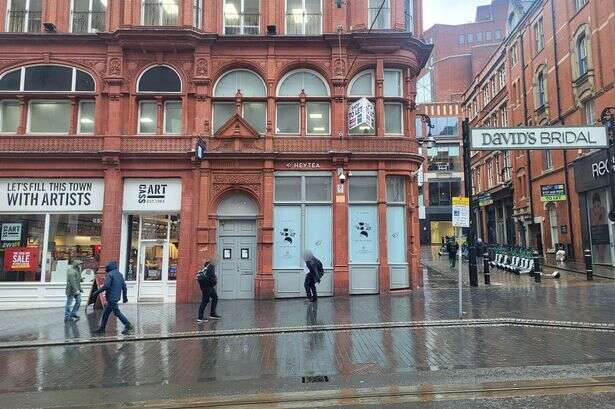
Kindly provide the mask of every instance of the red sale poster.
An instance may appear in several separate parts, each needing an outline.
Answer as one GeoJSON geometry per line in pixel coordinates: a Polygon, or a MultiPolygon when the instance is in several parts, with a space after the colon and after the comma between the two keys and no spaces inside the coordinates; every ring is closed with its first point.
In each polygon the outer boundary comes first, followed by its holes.
{"type": "Polygon", "coordinates": [[[11,271],[34,272],[38,270],[39,260],[39,247],[14,247],[5,249],[4,260],[4,271],[11,271]]]}

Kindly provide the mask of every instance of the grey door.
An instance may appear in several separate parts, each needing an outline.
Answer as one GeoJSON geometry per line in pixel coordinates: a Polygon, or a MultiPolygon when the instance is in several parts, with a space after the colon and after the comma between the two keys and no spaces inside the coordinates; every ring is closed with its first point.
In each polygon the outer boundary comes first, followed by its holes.
{"type": "Polygon", "coordinates": [[[253,298],[256,267],[256,223],[252,220],[219,220],[218,229],[217,251],[220,260],[218,269],[218,296],[223,299],[238,299],[253,298]]]}

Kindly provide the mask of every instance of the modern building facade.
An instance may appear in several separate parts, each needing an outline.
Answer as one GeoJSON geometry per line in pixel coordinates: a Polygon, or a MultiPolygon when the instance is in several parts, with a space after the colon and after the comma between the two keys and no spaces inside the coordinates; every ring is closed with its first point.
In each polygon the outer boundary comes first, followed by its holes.
{"type": "Polygon", "coordinates": [[[57,303],[63,301],[66,270],[70,260],[82,260],[86,279],[90,283],[108,260],[118,260],[127,280],[131,301],[190,302],[198,296],[195,274],[206,257],[219,254],[219,295],[224,298],[267,298],[303,295],[303,250],[312,250],[328,271],[319,288],[322,295],[374,293],[420,285],[417,172],[421,163],[415,136],[415,80],[432,50],[413,34],[421,31],[421,1],[412,0],[337,2],[277,0],[273,1],[85,0],[0,0],[0,96],[0,224],[3,232],[0,253],[0,303],[57,303]]]}
{"type": "MultiPolygon", "coordinates": [[[[538,0],[531,2],[515,2],[509,12],[506,38],[464,96],[464,112],[471,120],[473,126],[521,126],[599,125],[600,112],[606,107],[615,105],[613,86],[615,75],[611,69],[615,56],[611,43],[615,30],[613,19],[614,5],[591,0],[538,0]],[[491,83],[504,68],[504,87],[498,85],[493,93],[491,83]]],[[[590,218],[592,202],[596,197],[596,215],[611,211],[610,196],[604,187],[591,194],[578,194],[592,187],[597,189],[604,182],[589,184],[585,178],[578,180],[574,176],[587,171],[590,151],[576,150],[545,150],[541,151],[518,151],[475,154],[472,160],[479,201],[482,193],[512,189],[512,215],[515,237],[495,237],[509,243],[532,247],[545,254],[554,252],[558,247],[564,248],[573,259],[582,260],[584,248],[592,247],[595,259],[600,263],[613,265],[615,259],[611,256],[613,239],[612,224],[604,217],[590,218]],[[494,178],[501,172],[507,176],[490,188],[488,183],[490,171],[494,178]],[[557,197],[547,197],[540,192],[555,188],[564,194],[557,197]],[[591,226],[596,226],[592,237],[591,226]]],[[[508,206],[508,196],[503,209],[508,206]]],[[[592,158],[600,158],[597,152],[592,158]]],[[[511,217],[508,211],[503,217],[511,217]]]]}

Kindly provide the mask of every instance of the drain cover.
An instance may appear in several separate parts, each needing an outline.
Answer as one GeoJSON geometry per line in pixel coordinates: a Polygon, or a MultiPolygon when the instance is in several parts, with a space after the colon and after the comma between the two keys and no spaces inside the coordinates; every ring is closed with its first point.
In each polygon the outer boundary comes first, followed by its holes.
{"type": "Polygon", "coordinates": [[[314,383],[325,382],[329,382],[329,377],[324,375],[320,375],[318,376],[306,376],[302,377],[302,383],[314,383]]]}

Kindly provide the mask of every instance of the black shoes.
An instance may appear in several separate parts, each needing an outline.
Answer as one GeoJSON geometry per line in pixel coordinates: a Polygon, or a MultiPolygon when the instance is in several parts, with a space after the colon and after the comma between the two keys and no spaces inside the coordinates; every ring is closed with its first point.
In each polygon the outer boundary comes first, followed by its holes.
{"type": "Polygon", "coordinates": [[[105,329],[100,327],[96,329],[93,333],[95,335],[104,335],[105,333],[105,329]]]}
{"type": "Polygon", "coordinates": [[[213,314],[209,316],[209,319],[218,320],[222,318],[221,316],[216,314],[213,314]]]}
{"type": "Polygon", "coordinates": [[[126,335],[131,334],[134,328],[133,326],[126,326],[122,332],[120,332],[124,335],[126,335]]]}

